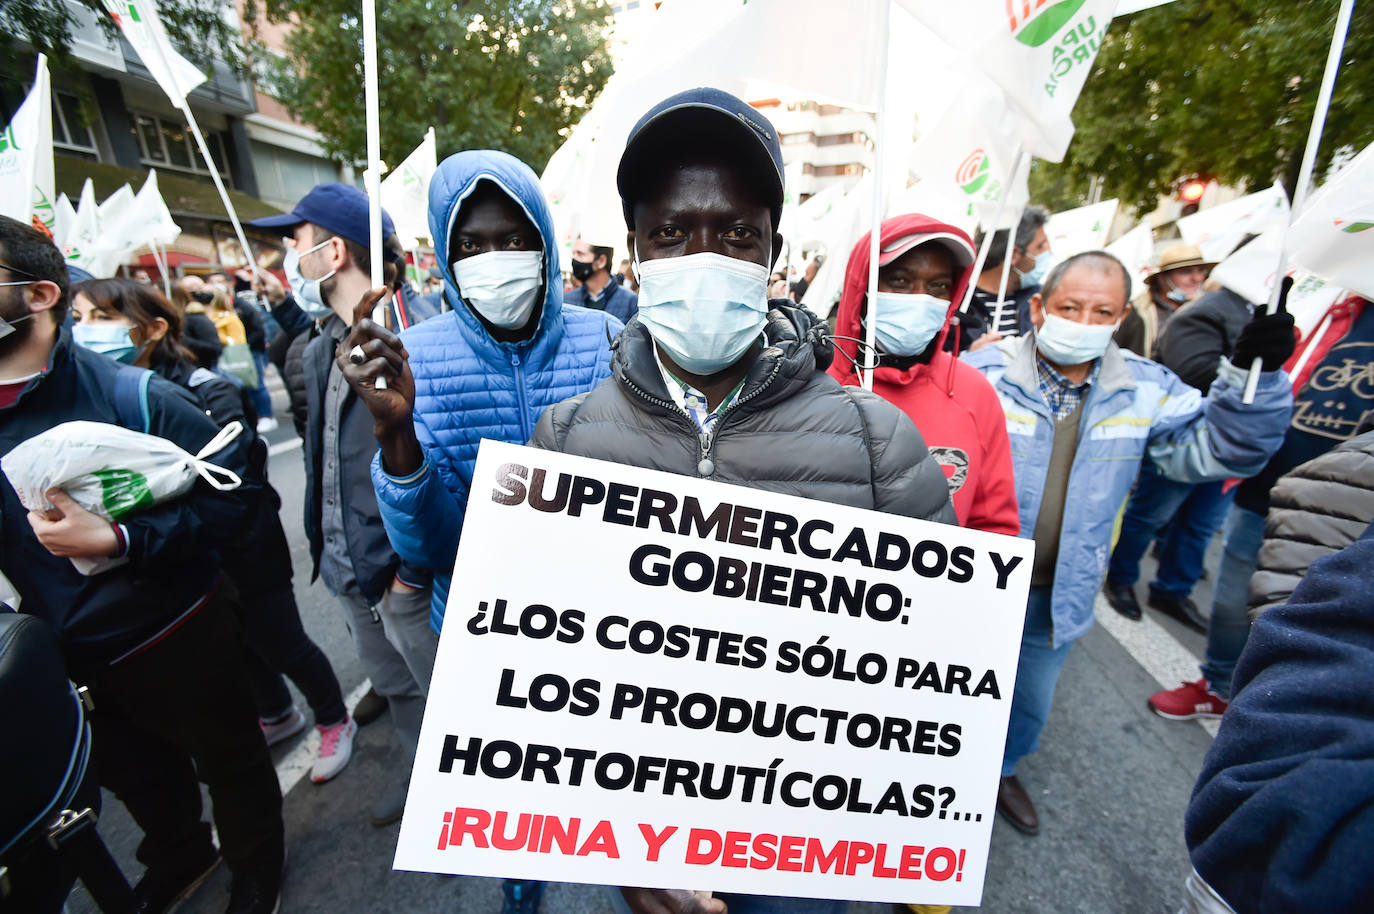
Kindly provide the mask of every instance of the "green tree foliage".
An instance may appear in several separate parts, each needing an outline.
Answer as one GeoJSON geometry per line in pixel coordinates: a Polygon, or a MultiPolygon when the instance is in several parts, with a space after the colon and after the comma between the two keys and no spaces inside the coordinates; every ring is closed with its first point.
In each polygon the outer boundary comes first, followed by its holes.
{"type": "MultiPolygon", "coordinates": [[[[223,0],[157,0],[159,15],[173,43],[183,55],[208,73],[218,63],[242,76],[246,64],[241,37],[235,21],[225,16],[223,0]]],[[[21,56],[15,46],[16,40],[49,56],[57,67],[70,66],[69,51],[73,30],[78,23],[66,0],[0,0],[0,59],[13,60],[21,56]]],[[[118,35],[118,28],[101,0],[75,0],[79,5],[87,8],[109,36],[118,35]]]]}
{"type": "MultiPolygon", "coordinates": [[[[435,127],[439,158],[463,149],[492,148],[507,151],[540,170],[604,85],[612,69],[605,36],[609,9],[597,0],[387,0],[377,3],[380,123],[383,160],[394,167],[417,145],[428,126],[435,127]]],[[[291,21],[293,30],[287,39],[288,59],[276,59],[271,90],[300,118],[323,134],[329,155],[344,161],[362,161],[366,154],[362,72],[361,11],[355,0],[262,0],[269,21],[291,21]]]]}
{"type": "MultiPolygon", "coordinates": [[[[1197,176],[1259,189],[1279,179],[1293,192],[1339,7],[1337,0],[1180,0],[1114,21],[1072,115],[1078,129],[1063,164],[1038,162],[1032,173],[1032,192],[1037,201],[1071,206],[1081,204],[1090,175],[1105,178],[1104,195],[1152,211],[1158,194],[1171,194],[1179,181],[1197,176]]],[[[1356,3],[1314,175],[1322,175],[1335,154],[1362,149],[1374,140],[1374,18],[1368,0],[1356,3]]]]}

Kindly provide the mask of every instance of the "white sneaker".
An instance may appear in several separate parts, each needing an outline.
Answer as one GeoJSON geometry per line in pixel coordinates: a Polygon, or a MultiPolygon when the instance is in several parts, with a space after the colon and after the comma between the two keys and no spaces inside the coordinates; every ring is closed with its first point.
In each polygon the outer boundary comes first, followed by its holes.
{"type": "Polygon", "coordinates": [[[256,430],[258,434],[265,434],[277,430],[279,426],[278,420],[273,416],[267,416],[258,419],[256,430]]]}
{"type": "Polygon", "coordinates": [[[330,727],[317,726],[321,737],[320,749],[312,768],[312,780],[316,783],[324,783],[336,776],[349,762],[358,725],[350,716],[340,723],[330,727]]]}
{"type": "Polygon", "coordinates": [[[270,722],[260,719],[259,723],[268,747],[290,738],[301,732],[306,728],[307,722],[305,717],[299,709],[293,705],[288,713],[278,721],[270,722]]]}

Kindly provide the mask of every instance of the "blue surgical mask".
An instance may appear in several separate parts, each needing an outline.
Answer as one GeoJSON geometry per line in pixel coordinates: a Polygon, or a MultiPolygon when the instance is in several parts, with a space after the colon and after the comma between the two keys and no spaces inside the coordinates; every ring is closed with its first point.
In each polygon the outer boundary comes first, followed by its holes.
{"type": "Polygon", "coordinates": [[[1017,269],[1017,273],[1020,278],[1023,287],[1037,286],[1042,283],[1049,269],[1052,255],[1051,251],[1047,249],[1035,257],[1035,263],[1031,270],[1024,272],[1017,269]]]}
{"type": "Polygon", "coordinates": [[[656,342],[683,370],[701,376],[714,374],[734,364],[759,337],[767,319],[767,267],[713,252],[635,262],[640,282],[638,317],[656,342]]]}
{"type": "Polygon", "coordinates": [[[876,297],[875,334],[877,342],[886,353],[901,357],[914,356],[923,352],[945,324],[950,302],[927,294],[906,294],[877,292],[876,297]]]}
{"type": "Polygon", "coordinates": [[[333,311],[324,301],[321,288],[321,283],[336,274],[333,270],[321,277],[313,279],[304,278],[300,271],[300,260],[303,255],[318,250],[328,244],[331,239],[326,240],[303,252],[291,247],[286,252],[283,264],[283,268],[296,303],[310,318],[317,319],[329,316],[333,311]]]}
{"type": "Polygon", "coordinates": [[[1113,335],[1120,325],[1120,320],[1113,325],[1087,324],[1069,320],[1050,314],[1046,314],[1042,325],[1036,330],[1035,337],[1037,348],[1051,362],[1065,366],[1084,364],[1100,358],[1111,343],[1113,335]]]}
{"type": "Polygon", "coordinates": [[[72,329],[74,341],[82,347],[108,356],[122,363],[132,364],[147,345],[135,345],[131,339],[129,326],[103,321],[75,323],[72,329]]]}
{"type": "Polygon", "coordinates": [[[1176,288],[1172,288],[1165,293],[1167,298],[1176,303],[1183,304],[1189,300],[1187,293],[1180,289],[1176,288]]]}

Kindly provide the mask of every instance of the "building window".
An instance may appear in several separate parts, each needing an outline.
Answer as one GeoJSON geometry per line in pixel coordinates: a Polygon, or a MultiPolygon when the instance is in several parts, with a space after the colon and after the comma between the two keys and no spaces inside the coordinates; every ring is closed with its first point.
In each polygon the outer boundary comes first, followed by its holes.
{"type": "Polygon", "coordinates": [[[92,158],[98,159],[98,152],[93,135],[89,127],[90,120],[86,115],[86,107],[78,96],[67,92],[53,90],[52,116],[53,144],[55,148],[77,153],[92,158]]]}
{"type": "Polygon", "coordinates": [[[780,137],[782,145],[804,145],[811,144],[816,142],[816,137],[812,132],[801,133],[785,134],[780,137]]]}
{"type": "Polygon", "coordinates": [[[814,173],[818,177],[833,177],[858,175],[862,174],[864,169],[862,165],[857,163],[849,163],[851,164],[835,165],[817,166],[814,173]]]}
{"type": "Polygon", "coordinates": [[[816,145],[820,147],[832,146],[859,143],[864,143],[866,139],[865,135],[861,132],[848,133],[818,136],[816,139],[816,145]]]}
{"type": "Polygon", "coordinates": [[[830,116],[842,114],[849,110],[841,106],[823,104],[819,106],[819,116],[830,116]]]}
{"type": "MultiPolygon", "coordinates": [[[[204,174],[208,172],[188,128],[182,123],[139,112],[131,112],[134,119],[134,132],[139,144],[143,163],[152,166],[204,174]]],[[[219,132],[208,131],[205,138],[217,170],[222,177],[229,178],[223,146],[219,132]]]]}

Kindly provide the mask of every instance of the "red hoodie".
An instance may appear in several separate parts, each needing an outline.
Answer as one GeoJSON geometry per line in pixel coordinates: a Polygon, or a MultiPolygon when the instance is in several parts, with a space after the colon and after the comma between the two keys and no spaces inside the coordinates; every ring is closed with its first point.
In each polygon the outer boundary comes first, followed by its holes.
{"type": "MultiPolygon", "coordinates": [[[[962,526],[1015,536],[1020,530],[1014,476],[1004,411],[995,390],[982,374],[945,352],[942,343],[950,331],[949,318],[958,307],[973,273],[970,265],[959,270],[944,327],[937,333],[938,346],[929,364],[917,364],[906,370],[882,366],[875,372],[873,391],[903,410],[919,428],[929,449],[949,476],[952,501],[962,526]]],[[[866,233],[850,255],[836,318],[835,337],[865,338],[860,321],[868,283],[870,238],[866,233]]],[[[966,234],[957,228],[914,213],[884,220],[879,247],[885,247],[907,236],[937,233],[952,237],[946,242],[973,249],[966,234]]],[[[844,385],[860,384],[854,365],[856,343],[836,338],[837,354],[828,372],[844,385]]]]}

